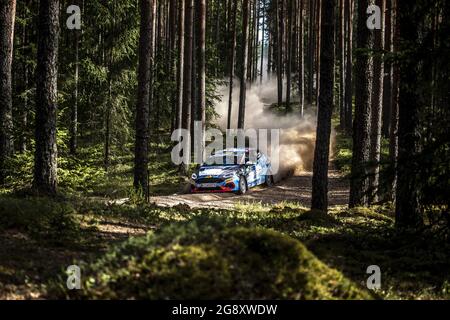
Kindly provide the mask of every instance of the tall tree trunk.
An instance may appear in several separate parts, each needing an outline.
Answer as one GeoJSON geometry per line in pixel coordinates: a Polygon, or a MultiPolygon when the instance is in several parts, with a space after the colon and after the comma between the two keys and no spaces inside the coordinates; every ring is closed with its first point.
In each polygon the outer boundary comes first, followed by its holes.
{"type": "Polygon", "coordinates": [[[253,70],[253,56],[254,38],[255,26],[254,21],[255,23],[254,14],[254,0],[249,0],[249,23],[248,44],[248,49],[247,70],[248,68],[247,75],[247,86],[251,86],[252,82],[253,70]]]}
{"type": "Polygon", "coordinates": [[[229,83],[229,93],[228,108],[227,129],[231,129],[232,114],[233,100],[233,91],[234,81],[235,71],[234,73],[235,67],[235,59],[236,55],[235,53],[236,49],[237,29],[236,21],[237,15],[237,0],[232,0],[233,4],[232,15],[232,43],[230,49],[230,56],[229,60],[230,62],[229,69],[230,67],[229,76],[230,74],[229,83]]]}
{"type": "Polygon", "coordinates": [[[321,35],[321,2],[325,0],[315,0],[319,3],[317,4],[316,21],[316,28],[317,32],[316,34],[317,38],[316,43],[316,88],[315,96],[316,95],[315,99],[317,105],[318,103],[318,97],[320,90],[320,67],[321,63],[320,58],[321,45],[320,47],[321,35]]]}
{"type": "Polygon", "coordinates": [[[106,172],[109,170],[110,158],[111,132],[111,110],[113,101],[112,100],[112,90],[111,67],[112,66],[108,65],[108,103],[105,107],[104,115],[105,119],[105,124],[104,147],[104,168],[106,172]]]}
{"type": "MultiPolygon", "coordinates": [[[[385,138],[389,138],[390,132],[390,121],[392,110],[392,96],[393,74],[393,66],[391,62],[385,60],[385,74],[383,82],[383,97],[382,134],[385,138]]],[[[385,52],[393,53],[392,11],[392,7],[391,2],[394,0],[386,0],[385,21],[385,33],[384,31],[385,39],[385,52]]]]}
{"type": "Polygon", "coordinates": [[[290,112],[291,85],[292,62],[292,55],[293,55],[292,51],[293,45],[292,37],[293,19],[293,6],[292,1],[294,0],[287,0],[288,2],[288,21],[287,26],[288,24],[287,37],[288,44],[287,61],[286,74],[287,78],[286,91],[286,110],[290,112]]]}
{"type": "MultiPolygon", "coordinates": [[[[217,49],[217,53],[221,51],[220,44],[220,5],[222,2],[223,1],[218,1],[216,4],[215,9],[216,7],[216,16],[215,23],[216,21],[215,32],[215,44],[217,49]]],[[[219,74],[219,72],[220,60],[219,55],[217,55],[216,67],[215,74],[217,78],[219,74]]]]}
{"type": "Polygon", "coordinates": [[[35,137],[36,143],[34,167],[34,180],[33,185],[35,190],[40,194],[54,195],[57,191],[57,151],[56,132],[57,110],[57,79],[58,73],[57,69],[58,53],[59,23],[59,0],[40,0],[39,11],[39,28],[37,62],[36,72],[37,76],[36,85],[36,102],[35,137]]]}
{"type": "MultiPolygon", "coordinates": [[[[155,43],[159,45],[155,46],[155,53],[154,57],[157,59],[161,56],[161,52],[168,52],[165,50],[164,35],[164,25],[163,20],[164,16],[164,10],[163,6],[166,4],[162,1],[156,1],[157,5],[157,12],[155,21],[156,25],[156,34],[155,43]]],[[[150,128],[157,134],[159,131],[161,123],[160,119],[161,109],[161,93],[158,89],[154,93],[154,100],[156,103],[152,106],[154,110],[155,108],[153,129],[151,125],[150,128]]],[[[156,81],[160,81],[161,76],[161,72],[158,70],[153,70],[153,64],[151,67],[154,74],[156,81]]],[[[161,64],[161,69],[167,63],[166,58],[161,64]]],[[[152,89],[152,97],[153,95],[153,85],[151,85],[152,89]]],[[[153,77],[150,82],[153,84],[153,77]]]]}
{"type": "MultiPolygon", "coordinates": [[[[169,28],[169,71],[170,79],[172,83],[176,83],[177,78],[176,75],[176,65],[175,53],[176,43],[175,41],[176,37],[176,24],[177,14],[176,16],[177,7],[176,0],[170,0],[169,15],[169,22],[168,20],[169,28]]],[[[170,96],[171,114],[171,132],[173,132],[177,126],[177,91],[172,91],[170,96]]]]}
{"type": "MultiPolygon", "coordinates": [[[[102,44],[103,58],[103,62],[106,66],[107,71],[108,93],[108,102],[105,108],[105,120],[104,153],[104,167],[106,172],[109,170],[110,162],[111,140],[112,122],[112,112],[114,108],[113,95],[113,69],[112,67],[114,63],[113,59],[114,57],[113,52],[114,48],[110,47],[106,53],[105,42],[104,40],[102,44]]],[[[113,2],[111,8],[112,21],[111,34],[110,32],[111,41],[114,41],[116,28],[116,20],[115,16],[116,12],[116,2],[113,2]]]]}
{"type": "Polygon", "coordinates": [[[339,82],[339,100],[340,122],[340,128],[343,129],[345,128],[345,118],[346,114],[345,109],[345,77],[346,73],[345,66],[345,52],[346,54],[345,45],[345,22],[346,24],[345,17],[345,4],[346,0],[339,0],[339,32],[338,36],[339,40],[339,82]]]}
{"type": "MultiPolygon", "coordinates": [[[[21,132],[18,138],[18,152],[23,153],[27,151],[28,111],[28,96],[27,92],[29,87],[29,68],[27,59],[23,59],[22,64],[22,80],[21,93],[23,96],[22,102],[23,104],[19,116],[19,125],[21,132]]],[[[26,23],[24,23],[22,33],[22,54],[25,56],[29,54],[29,42],[28,44],[29,32],[28,27],[26,23]]]]}
{"type": "Polygon", "coordinates": [[[198,93],[198,111],[197,120],[201,122],[201,129],[202,133],[201,142],[201,161],[203,162],[205,159],[205,151],[206,117],[206,58],[205,54],[206,46],[206,0],[197,0],[198,9],[197,7],[199,29],[197,43],[198,43],[197,52],[197,77],[198,85],[197,83],[198,93]]]}
{"type": "Polygon", "coordinates": [[[398,144],[399,148],[398,153],[396,201],[396,227],[401,228],[413,228],[422,226],[424,221],[421,210],[421,189],[417,174],[420,169],[417,164],[417,157],[420,151],[420,133],[419,108],[427,104],[421,91],[421,82],[423,75],[421,51],[423,45],[420,41],[420,24],[415,15],[421,8],[418,1],[411,1],[407,2],[397,1],[398,26],[400,37],[400,52],[409,52],[400,67],[399,115],[398,144]]]}
{"type": "Polygon", "coordinates": [[[299,5],[300,9],[299,24],[299,38],[298,42],[299,54],[299,92],[300,114],[302,118],[304,115],[305,93],[305,68],[304,61],[305,63],[304,54],[304,0],[299,0],[300,4],[299,5]]]}
{"type": "Polygon", "coordinates": [[[263,17],[262,26],[261,49],[260,68],[260,84],[262,84],[264,71],[264,65],[265,39],[265,35],[266,31],[265,27],[266,23],[266,4],[265,0],[262,0],[262,5],[261,10],[263,17]]]}
{"type": "Polygon", "coordinates": [[[345,12],[346,18],[347,33],[346,42],[346,54],[345,89],[345,129],[347,133],[351,133],[353,125],[353,76],[352,72],[353,62],[353,27],[354,5],[354,0],[346,0],[345,12]]]}
{"type": "Polygon", "coordinates": [[[321,27],[323,34],[320,40],[321,51],[320,58],[321,62],[320,73],[320,86],[318,110],[318,116],[315,153],[314,158],[314,162],[312,186],[312,209],[327,211],[328,207],[328,173],[331,125],[331,120],[333,108],[334,68],[334,57],[335,53],[334,38],[335,0],[321,1],[321,27]]]}
{"type": "Polygon", "coordinates": [[[243,0],[243,20],[242,41],[241,62],[242,60],[241,72],[240,91],[239,108],[238,125],[238,129],[244,129],[245,123],[245,118],[246,96],[246,84],[247,74],[248,44],[249,20],[249,0],[243,0]]]}
{"type": "Polygon", "coordinates": [[[15,15],[16,9],[16,0],[1,0],[0,5],[0,185],[3,184],[7,173],[6,171],[5,164],[7,157],[11,156],[13,152],[13,135],[12,106],[12,66],[13,54],[14,32],[15,15]]]}
{"type": "Polygon", "coordinates": [[[141,17],[140,28],[139,53],[138,82],[138,94],[136,110],[135,129],[136,133],[135,138],[134,180],[134,186],[137,191],[141,191],[148,197],[148,161],[149,129],[148,125],[149,121],[150,93],[150,72],[152,49],[152,5],[152,0],[140,0],[140,13],[141,17]]]}
{"type": "MultiPolygon", "coordinates": [[[[192,76],[193,40],[193,10],[194,4],[193,0],[185,0],[185,26],[184,41],[185,45],[184,56],[183,88],[182,121],[182,127],[189,132],[191,131],[191,109],[193,101],[191,101],[192,97],[192,76]]],[[[182,151],[190,157],[191,153],[191,138],[187,136],[186,149],[182,151]]],[[[188,163],[184,163],[183,168],[185,174],[188,170],[188,163]]]]}
{"type": "Polygon", "coordinates": [[[374,71],[372,99],[371,124],[370,151],[369,160],[371,169],[369,181],[369,189],[370,195],[369,199],[370,203],[374,203],[378,202],[378,198],[381,154],[381,138],[382,120],[383,102],[384,58],[384,24],[385,0],[376,0],[376,4],[381,8],[381,30],[375,30],[375,41],[374,46],[375,50],[374,61],[374,71]]]}
{"type": "Polygon", "coordinates": [[[267,23],[268,31],[268,40],[267,45],[268,49],[267,56],[267,74],[269,80],[270,78],[271,71],[272,57],[272,34],[270,30],[271,30],[271,25],[268,21],[267,23]]]}
{"type": "Polygon", "coordinates": [[[257,77],[258,65],[258,55],[259,43],[260,21],[260,15],[259,13],[260,9],[259,0],[255,0],[254,9],[254,18],[255,20],[254,25],[255,25],[253,51],[253,59],[252,74],[253,74],[252,78],[252,82],[255,82],[257,77]]]}
{"type": "MultiPolygon", "coordinates": [[[[151,18],[151,41],[150,48],[151,46],[150,67],[149,66],[150,74],[150,86],[148,98],[149,98],[149,106],[148,129],[148,133],[151,141],[152,133],[158,127],[152,124],[152,119],[151,115],[153,111],[155,103],[153,102],[160,97],[154,94],[154,83],[157,76],[155,68],[155,58],[157,55],[158,49],[156,44],[158,35],[157,24],[157,10],[158,6],[157,0],[153,0],[151,4],[151,10],[150,8],[151,18]]],[[[157,116],[156,115],[154,124],[158,124],[157,119],[156,121],[157,116]]]]}
{"type": "MultiPolygon", "coordinates": [[[[233,1],[231,0],[226,0],[226,34],[231,36],[232,32],[232,9],[233,1]]],[[[224,72],[226,73],[229,69],[230,60],[230,56],[228,56],[226,61],[225,66],[224,72]]],[[[225,46],[225,49],[227,53],[229,53],[231,49],[231,44],[227,42],[225,46]]],[[[208,12],[211,5],[211,0],[208,0],[206,5],[207,9],[207,13],[206,14],[208,18],[208,12]]],[[[210,22],[207,17],[207,26],[209,26],[210,22]]],[[[207,38],[207,42],[209,41],[208,36],[207,38]]]]}
{"type": "Polygon", "coordinates": [[[183,102],[183,92],[184,84],[183,86],[184,72],[184,44],[185,8],[185,0],[179,0],[179,6],[178,29],[178,54],[177,77],[177,109],[176,128],[181,130],[182,126],[183,102]]]}
{"type": "Polygon", "coordinates": [[[78,140],[78,93],[79,71],[79,34],[77,30],[74,30],[75,33],[74,38],[75,61],[74,80],[73,102],[71,112],[70,135],[70,153],[75,156],[77,152],[78,140]]]}
{"type": "MultiPolygon", "coordinates": [[[[390,123],[389,142],[389,160],[393,169],[388,184],[387,189],[388,199],[392,201],[396,200],[397,176],[397,172],[398,147],[399,105],[399,83],[400,79],[399,72],[399,67],[398,63],[392,63],[392,87],[390,123]]],[[[396,6],[397,0],[391,0],[392,42],[392,52],[397,53],[399,49],[399,40],[398,17],[396,6]]]]}
{"type": "Polygon", "coordinates": [[[254,21],[253,26],[254,24],[253,41],[253,51],[252,78],[252,83],[256,81],[258,69],[259,43],[260,28],[259,11],[260,9],[259,0],[254,0],[254,21]]]}
{"type": "Polygon", "coordinates": [[[359,51],[356,57],[356,69],[355,73],[356,89],[356,104],[353,143],[352,171],[350,197],[350,207],[361,206],[367,206],[368,202],[369,174],[368,165],[370,149],[370,131],[372,86],[373,78],[373,59],[368,51],[373,48],[373,33],[367,28],[366,21],[366,12],[367,8],[372,2],[369,0],[363,0],[358,3],[357,43],[359,51]]]}
{"type": "Polygon", "coordinates": [[[277,63],[276,61],[277,75],[277,83],[278,101],[278,105],[281,105],[283,101],[283,66],[282,68],[283,62],[283,32],[282,9],[279,4],[280,0],[275,0],[276,6],[277,29],[276,33],[277,37],[276,41],[277,63]]]}
{"type": "Polygon", "coordinates": [[[199,32],[199,23],[197,22],[198,16],[198,10],[197,6],[199,1],[194,1],[193,18],[193,35],[192,39],[193,43],[192,50],[192,67],[191,73],[192,77],[191,82],[191,123],[190,127],[191,135],[191,151],[195,150],[194,149],[194,124],[198,117],[198,109],[199,103],[198,99],[197,76],[197,53],[196,55],[198,44],[197,40],[199,32]]]}
{"type": "Polygon", "coordinates": [[[315,41],[314,18],[314,14],[315,10],[316,0],[309,0],[309,25],[308,30],[309,28],[308,59],[308,92],[307,101],[309,105],[313,104],[314,71],[315,49],[315,41]]]}

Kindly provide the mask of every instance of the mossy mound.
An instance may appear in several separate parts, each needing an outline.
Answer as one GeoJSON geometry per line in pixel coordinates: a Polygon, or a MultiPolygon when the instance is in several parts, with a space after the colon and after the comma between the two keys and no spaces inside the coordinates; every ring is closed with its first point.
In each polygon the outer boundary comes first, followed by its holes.
{"type": "MultiPolygon", "coordinates": [[[[87,279],[83,285],[83,290],[67,298],[122,299],[367,299],[371,296],[347,279],[338,271],[331,269],[321,262],[298,241],[274,231],[259,229],[234,228],[228,229],[216,224],[202,224],[195,220],[190,223],[166,228],[162,232],[131,240],[112,251],[96,263],[87,267],[89,271],[82,274],[87,279]]],[[[55,294],[60,297],[68,292],[62,289],[50,292],[50,297],[55,294]]]]}

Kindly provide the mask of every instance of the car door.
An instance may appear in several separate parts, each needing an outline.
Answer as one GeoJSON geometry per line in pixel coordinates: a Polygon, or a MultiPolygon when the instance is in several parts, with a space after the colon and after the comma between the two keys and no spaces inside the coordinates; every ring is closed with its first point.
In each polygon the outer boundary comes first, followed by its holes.
{"type": "Polygon", "coordinates": [[[264,155],[263,155],[259,153],[257,157],[257,163],[256,161],[255,171],[257,183],[258,185],[264,183],[265,181],[265,160],[264,155]]]}
{"type": "Polygon", "coordinates": [[[256,163],[251,163],[250,160],[251,160],[248,152],[246,152],[244,156],[245,169],[246,175],[247,185],[250,187],[257,185],[256,165],[256,163]]]}
{"type": "Polygon", "coordinates": [[[246,165],[246,169],[247,173],[246,178],[247,176],[247,183],[249,187],[251,187],[257,185],[257,184],[256,165],[252,164],[254,165],[246,165]]]}

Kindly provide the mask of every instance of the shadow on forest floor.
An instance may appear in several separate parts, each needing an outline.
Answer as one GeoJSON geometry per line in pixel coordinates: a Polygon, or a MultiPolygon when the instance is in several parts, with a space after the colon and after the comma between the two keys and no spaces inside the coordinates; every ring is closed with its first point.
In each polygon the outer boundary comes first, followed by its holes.
{"type": "MultiPolygon", "coordinates": [[[[15,226],[3,226],[0,230],[0,298],[40,298],[48,281],[57,279],[69,265],[83,261],[90,263],[104,256],[113,247],[132,237],[141,237],[149,231],[158,232],[166,227],[178,225],[182,227],[190,221],[201,219],[206,226],[220,224],[224,228],[245,227],[251,229],[271,229],[301,241],[314,255],[327,265],[341,272],[348,278],[363,287],[367,278],[366,270],[369,265],[378,265],[382,272],[382,289],[377,293],[382,299],[450,299],[450,246],[429,231],[420,234],[398,235],[394,229],[392,216],[388,207],[348,210],[342,207],[334,207],[329,215],[309,211],[297,204],[287,202],[275,205],[247,204],[236,205],[234,209],[194,209],[181,205],[171,208],[161,208],[153,205],[131,204],[107,204],[95,201],[74,204],[78,235],[76,240],[50,241],[41,235],[31,232],[20,223],[15,226]]],[[[52,234],[46,228],[45,235],[52,234]]]]}

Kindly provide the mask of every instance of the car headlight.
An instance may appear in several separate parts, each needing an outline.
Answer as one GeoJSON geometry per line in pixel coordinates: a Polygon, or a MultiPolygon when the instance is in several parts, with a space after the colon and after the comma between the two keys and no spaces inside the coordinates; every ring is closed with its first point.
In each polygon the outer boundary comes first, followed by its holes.
{"type": "Polygon", "coordinates": [[[192,174],[191,178],[194,180],[198,179],[197,178],[197,174],[193,173],[195,174],[192,174]]]}

